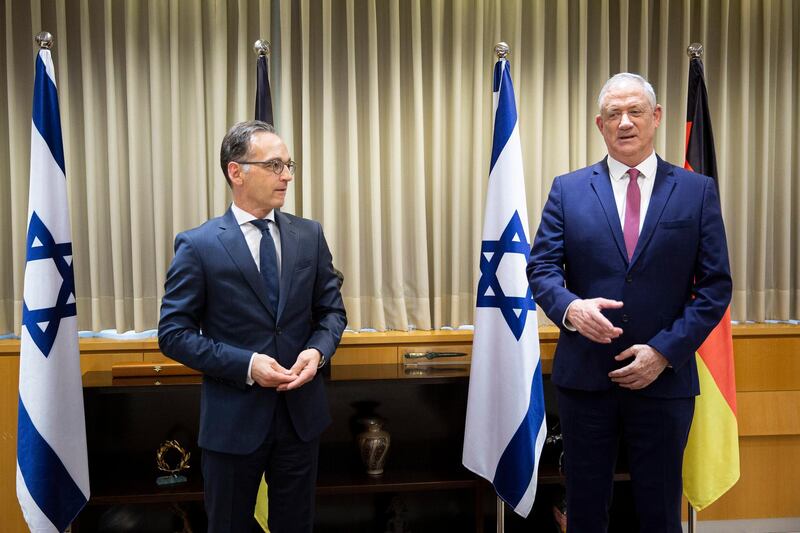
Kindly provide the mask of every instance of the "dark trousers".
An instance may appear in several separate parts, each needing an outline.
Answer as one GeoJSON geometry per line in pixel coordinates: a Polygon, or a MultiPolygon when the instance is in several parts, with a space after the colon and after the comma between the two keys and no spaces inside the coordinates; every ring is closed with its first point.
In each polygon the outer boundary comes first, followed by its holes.
{"type": "Polygon", "coordinates": [[[694,409],[694,398],[665,399],[647,397],[617,386],[607,391],[584,391],[558,387],[558,404],[563,438],[567,499],[568,533],[604,533],[608,530],[609,511],[613,489],[613,478],[620,439],[627,448],[634,499],[641,532],[654,533],[681,533],[682,460],[694,409]]]}
{"type": "Polygon", "coordinates": [[[307,443],[300,440],[291,422],[283,394],[279,394],[279,399],[270,431],[264,443],[252,453],[247,455],[236,455],[203,450],[202,467],[204,478],[205,505],[209,523],[208,533],[235,533],[252,531],[255,524],[253,516],[257,493],[262,474],[266,476],[268,487],[269,510],[268,523],[271,533],[311,532],[313,527],[319,444],[319,437],[307,443]]]}

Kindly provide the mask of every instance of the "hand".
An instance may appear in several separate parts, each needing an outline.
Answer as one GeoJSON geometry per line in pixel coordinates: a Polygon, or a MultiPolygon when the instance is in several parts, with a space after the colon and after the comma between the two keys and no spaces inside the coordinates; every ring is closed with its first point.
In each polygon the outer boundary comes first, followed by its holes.
{"type": "Polygon", "coordinates": [[[251,376],[255,383],[263,387],[278,387],[294,380],[295,379],[290,370],[284,368],[273,358],[264,354],[258,353],[254,355],[251,368],[251,376]]]}
{"type": "Polygon", "coordinates": [[[566,319],[581,335],[597,343],[608,344],[623,333],[622,329],[615,326],[600,312],[604,309],[617,309],[623,307],[623,302],[601,298],[595,298],[586,300],[574,300],[568,307],[566,319]]]}
{"type": "Polygon", "coordinates": [[[620,361],[633,357],[633,361],[626,366],[613,371],[608,374],[612,381],[622,387],[634,390],[646,387],[656,379],[668,365],[668,360],[659,352],[647,344],[636,344],[615,356],[615,360],[620,361]]]}
{"type": "Polygon", "coordinates": [[[277,391],[284,391],[296,389],[313,379],[316,374],[322,355],[316,348],[310,348],[303,351],[299,354],[295,363],[290,370],[294,378],[291,382],[279,384],[277,391]]]}

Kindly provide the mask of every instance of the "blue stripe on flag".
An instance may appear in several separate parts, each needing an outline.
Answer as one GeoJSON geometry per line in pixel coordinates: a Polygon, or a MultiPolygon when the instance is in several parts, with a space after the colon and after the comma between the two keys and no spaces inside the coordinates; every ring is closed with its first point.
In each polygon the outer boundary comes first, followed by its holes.
{"type": "Polygon", "coordinates": [[[494,92],[499,92],[499,98],[496,111],[493,138],[493,144],[490,168],[490,174],[512,133],[517,121],[517,114],[514,90],[511,82],[509,62],[505,61],[499,61],[495,64],[494,79],[494,92]]]}
{"type": "Polygon", "coordinates": [[[530,392],[529,408],[522,422],[504,451],[499,461],[493,482],[499,496],[513,507],[517,506],[525,493],[535,472],[536,460],[536,452],[535,448],[538,434],[542,425],[545,413],[542,386],[541,362],[540,360],[534,372],[530,392]]]}
{"type": "Polygon", "coordinates": [[[48,146],[55,160],[65,175],[65,167],[57,91],[56,86],[49,76],[40,54],[36,58],[34,89],[33,112],[33,123],[48,146]]]}
{"type": "Polygon", "coordinates": [[[58,456],[36,429],[26,410],[21,398],[19,402],[17,460],[28,491],[37,505],[59,531],[64,531],[80,511],[87,501],[83,493],[76,484],[58,456]]]}

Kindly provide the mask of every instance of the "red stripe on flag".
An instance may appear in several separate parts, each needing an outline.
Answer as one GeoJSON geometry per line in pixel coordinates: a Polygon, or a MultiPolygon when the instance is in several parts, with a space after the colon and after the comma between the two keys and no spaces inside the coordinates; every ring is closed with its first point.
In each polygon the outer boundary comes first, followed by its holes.
{"type": "Polygon", "coordinates": [[[733,362],[732,332],[731,330],[730,309],[728,309],[720,322],[713,330],[698,350],[698,355],[703,359],[717,386],[734,414],[737,415],[735,374],[733,362]]]}
{"type": "MultiPolygon", "coordinates": [[[[685,149],[684,153],[688,155],[688,148],[693,122],[687,120],[686,126],[685,145],[685,149]]],[[[684,168],[691,171],[695,171],[694,170],[686,157],[685,159],[684,168]]]]}

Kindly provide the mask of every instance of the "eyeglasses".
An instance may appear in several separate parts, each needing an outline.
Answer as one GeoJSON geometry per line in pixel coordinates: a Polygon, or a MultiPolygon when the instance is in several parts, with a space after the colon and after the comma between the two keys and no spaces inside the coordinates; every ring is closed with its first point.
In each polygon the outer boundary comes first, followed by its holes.
{"type": "Polygon", "coordinates": [[[296,167],[296,162],[292,160],[285,162],[280,159],[272,159],[265,161],[235,161],[239,164],[251,164],[258,165],[265,169],[270,171],[277,175],[281,175],[286,167],[290,175],[294,175],[296,167]]]}

